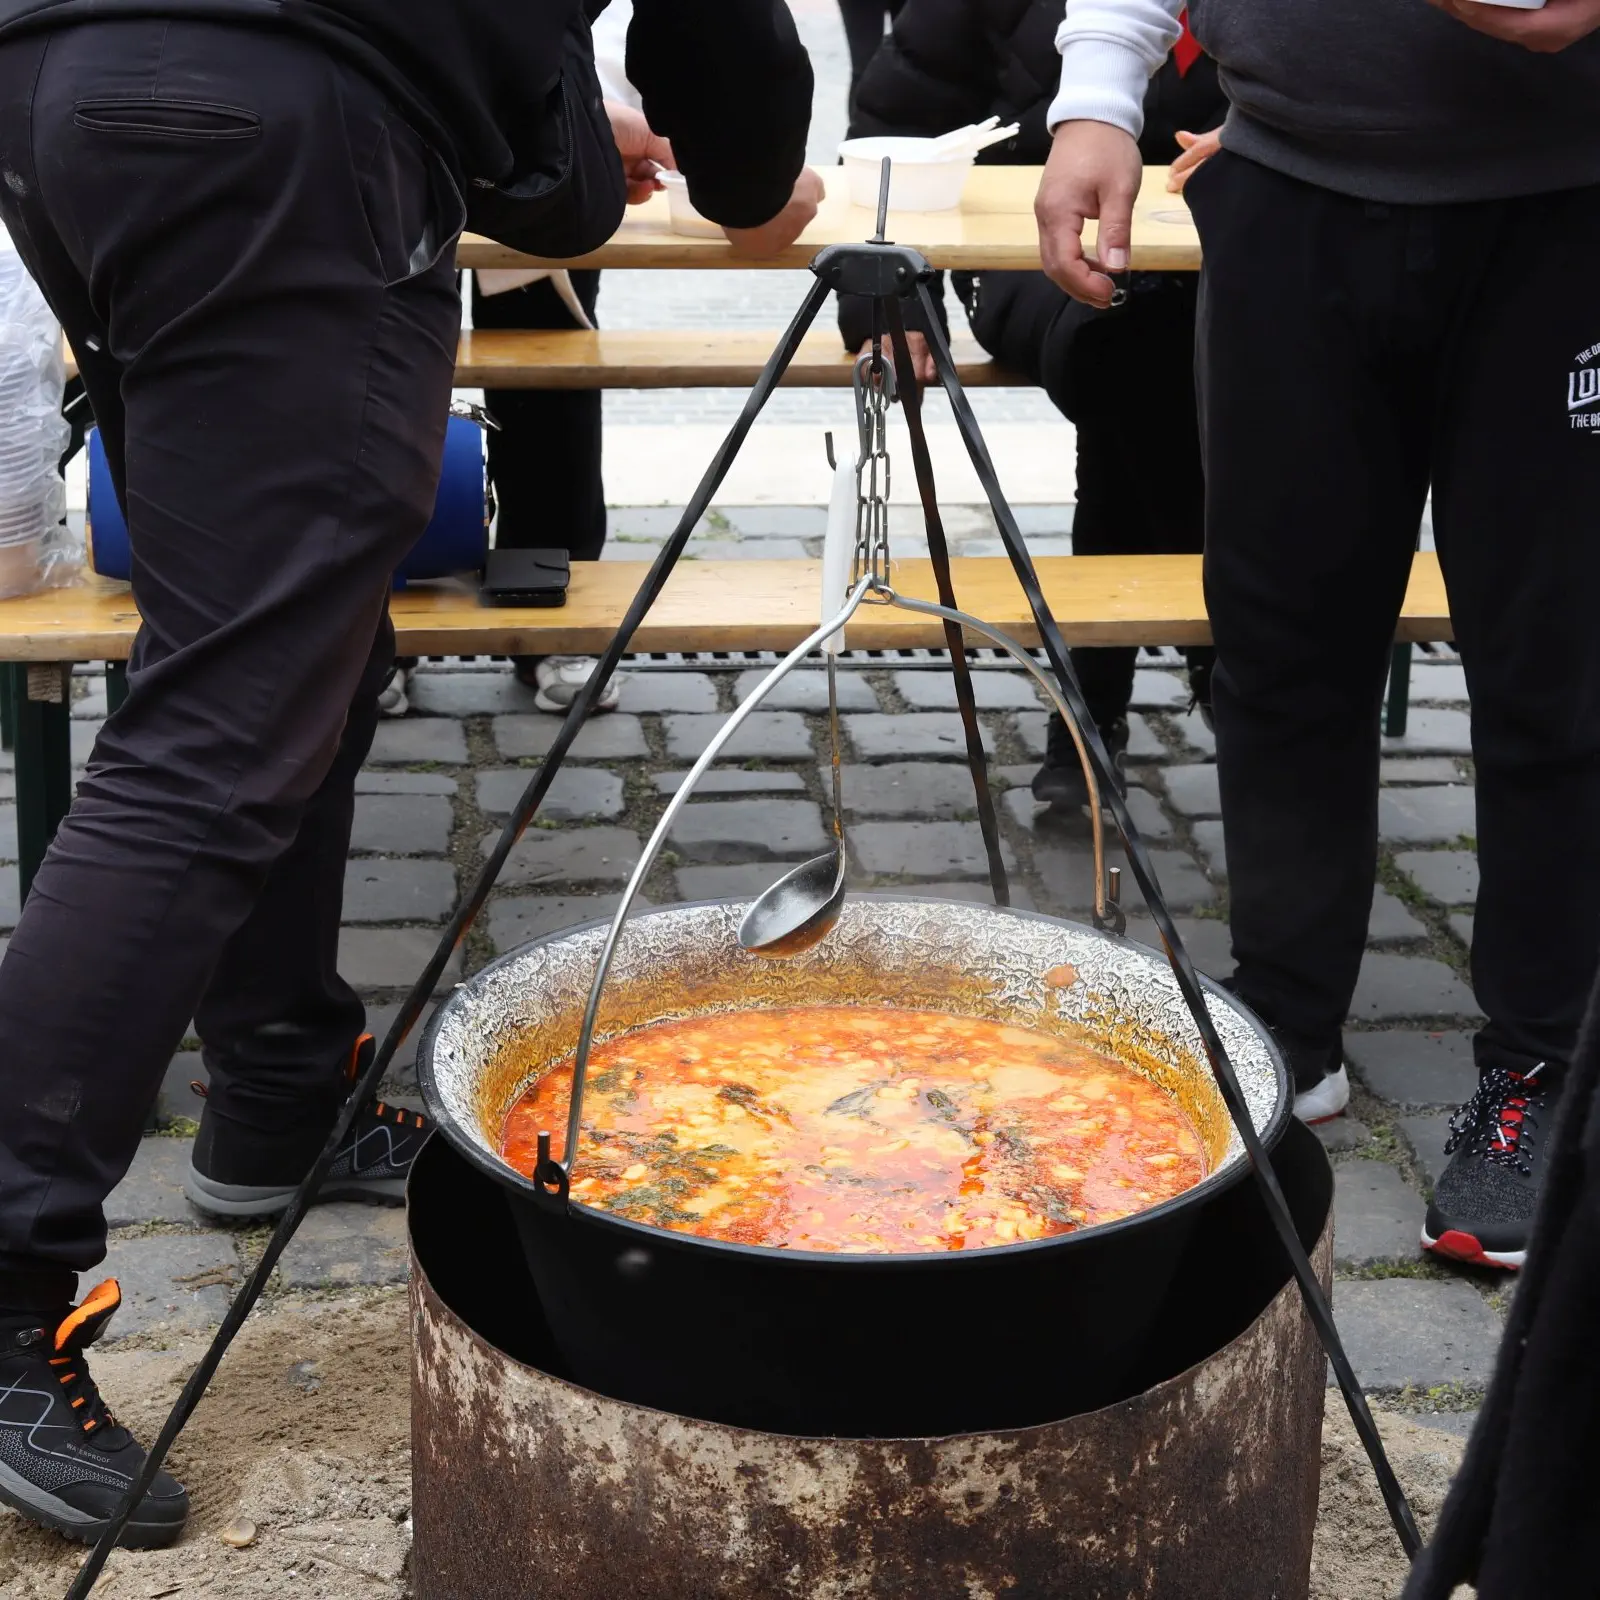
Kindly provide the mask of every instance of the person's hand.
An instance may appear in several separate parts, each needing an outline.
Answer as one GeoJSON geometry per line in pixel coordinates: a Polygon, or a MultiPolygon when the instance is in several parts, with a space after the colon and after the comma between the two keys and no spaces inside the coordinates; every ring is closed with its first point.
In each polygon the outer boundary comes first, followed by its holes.
{"type": "Polygon", "coordinates": [[[1106,273],[1125,271],[1129,264],[1133,205],[1142,179],[1142,164],[1137,142],[1121,128],[1092,120],[1073,120],[1058,125],[1035,203],[1042,264],[1048,276],[1075,299],[1100,307],[1109,306],[1115,286],[1106,273]],[[1082,239],[1084,221],[1092,217],[1100,220],[1094,259],[1085,255],[1082,239]]]}
{"type": "MultiPolygon", "coordinates": [[[[911,362],[918,382],[924,384],[935,382],[937,375],[933,355],[926,336],[918,330],[907,329],[907,339],[911,362]]],[[[892,359],[889,347],[892,343],[892,337],[886,331],[885,338],[885,359],[892,359]]],[[[871,354],[871,341],[866,341],[858,352],[858,357],[871,354]]]]}
{"type": "Polygon", "coordinates": [[[1198,135],[1185,131],[1178,131],[1175,137],[1183,152],[1171,165],[1167,185],[1168,193],[1181,193],[1193,173],[1221,149],[1220,128],[1198,135]]]}
{"type": "Polygon", "coordinates": [[[757,257],[776,256],[793,243],[814,218],[826,192],[822,180],[812,168],[804,167],[796,180],[789,202],[775,217],[755,228],[722,228],[736,254],[757,257]]]}
{"type": "Polygon", "coordinates": [[[1524,10],[1470,0],[1428,0],[1433,5],[1474,30],[1536,52],[1551,53],[1562,51],[1600,28],[1600,0],[1548,0],[1541,10],[1524,10]]]}
{"type": "Polygon", "coordinates": [[[658,175],[661,168],[675,168],[676,163],[669,140],[654,133],[642,112],[622,103],[606,100],[604,105],[627,180],[627,203],[633,205],[641,203],[663,187],[658,175]]]}

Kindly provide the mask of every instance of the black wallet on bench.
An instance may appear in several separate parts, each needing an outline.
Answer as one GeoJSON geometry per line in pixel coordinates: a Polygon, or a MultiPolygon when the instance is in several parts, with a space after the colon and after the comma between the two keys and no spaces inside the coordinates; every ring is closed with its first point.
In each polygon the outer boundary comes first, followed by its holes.
{"type": "Polygon", "coordinates": [[[548,549],[508,549],[494,548],[487,553],[481,592],[482,603],[487,605],[558,607],[564,605],[570,577],[569,557],[567,551],[548,549]]]}

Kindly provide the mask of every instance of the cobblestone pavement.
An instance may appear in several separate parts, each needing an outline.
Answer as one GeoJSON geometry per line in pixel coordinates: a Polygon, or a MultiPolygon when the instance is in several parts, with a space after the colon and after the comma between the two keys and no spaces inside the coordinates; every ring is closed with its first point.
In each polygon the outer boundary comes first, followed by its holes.
{"type": "MultiPolygon", "coordinates": [[[[1350,1114],[1321,1131],[1337,1167],[1337,1314],[1365,1385],[1405,1410],[1469,1412],[1488,1379],[1507,1292],[1506,1280],[1446,1269],[1419,1258],[1417,1236],[1427,1190],[1440,1171],[1447,1113],[1474,1085],[1468,1037],[1477,1013],[1465,974],[1477,877],[1465,688],[1454,658],[1417,652],[1409,733],[1386,743],[1381,804],[1383,854],[1368,950],[1347,1039],[1355,1094],[1350,1114]]],[[[435,941],[465,872],[473,868],[556,729],[501,665],[426,662],[416,677],[411,716],[384,724],[360,784],[342,947],[344,970],[369,1001],[371,1026],[380,1034],[435,941]]],[[[463,971],[545,931],[607,913],[676,780],[755,675],[750,667],[632,671],[619,710],[587,729],[543,816],[522,842],[463,954],[463,971]]],[[[985,872],[948,674],[882,659],[842,673],[849,767],[845,787],[856,885],[983,898],[985,872]]],[[[737,759],[723,764],[688,810],[645,889],[651,902],[753,893],[826,841],[822,674],[801,671],[752,722],[737,759]]],[[[207,1226],[179,1193],[201,1058],[190,1048],[175,1058],[132,1172],[111,1198],[112,1246],[107,1266],[129,1293],[116,1333],[212,1324],[263,1232],[207,1226]]],[[[1192,713],[1175,652],[1145,653],[1135,687],[1130,798],[1189,946],[1206,972],[1228,972],[1227,889],[1210,734],[1192,713]]],[[[1030,683],[1015,672],[984,668],[978,682],[1019,904],[1055,914],[1086,914],[1090,885],[1088,825],[1042,822],[1026,788],[1044,741],[1045,715],[1030,683]]],[[[313,1212],[279,1269],[283,1288],[396,1283],[405,1276],[402,1219],[398,1211],[335,1203],[313,1212]]],[[[744,521],[750,543],[770,548],[813,538],[812,518],[765,511],[744,521]]],[[[104,704],[100,680],[86,678],[75,711],[75,745],[84,752],[104,704]]],[[[409,1045],[386,1087],[390,1098],[419,1105],[409,1045]]],[[[15,835],[11,805],[0,806],[0,843],[15,835]]],[[[1153,930],[1132,904],[1131,935],[1149,940],[1153,930]]]]}

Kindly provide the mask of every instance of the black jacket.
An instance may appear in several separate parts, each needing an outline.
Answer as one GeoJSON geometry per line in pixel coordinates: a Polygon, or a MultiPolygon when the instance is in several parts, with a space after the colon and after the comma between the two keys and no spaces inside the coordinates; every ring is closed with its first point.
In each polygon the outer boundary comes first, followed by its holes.
{"type": "MultiPolygon", "coordinates": [[[[855,91],[851,136],[935,136],[991,116],[1021,125],[1017,136],[980,154],[980,163],[1043,165],[1051,147],[1045,118],[1059,86],[1061,63],[1054,41],[1063,16],[1062,0],[906,0],[888,37],[865,69],[855,91]]],[[[1146,164],[1168,164],[1178,153],[1177,130],[1204,131],[1220,126],[1227,109],[1213,61],[1201,55],[1183,75],[1170,56],[1152,79],[1145,100],[1145,128],[1139,146],[1146,164]]],[[[855,349],[867,335],[864,305],[848,305],[841,296],[840,322],[846,345],[855,349]]],[[[957,274],[956,289],[967,299],[965,275],[957,274]]]]}
{"type": "MultiPolygon", "coordinates": [[[[1064,16],[1061,0],[906,0],[890,35],[864,71],[855,93],[851,136],[899,135],[934,136],[993,115],[1021,125],[1018,136],[981,154],[980,161],[1030,165],[1045,163],[1051,145],[1045,116],[1059,86],[1061,62],[1053,40],[1064,16]]],[[[1176,131],[1203,131],[1219,125],[1226,110],[1214,63],[1203,55],[1181,76],[1171,57],[1153,77],[1145,101],[1145,130],[1139,145],[1146,164],[1166,164],[1178,153],[1176,131]]]]}
{"type": "MultiPolygon", "coordinates": [[[[417,127],[454,163],[458,180],[501,183],[520,173],[516,151],[540,140],[538,121],[560,71],[565,36],[583,13],[585,0],[0,0],[0,33],[125,16],[172,16],[297,29],[345,55],[382,84],[417,127]]],[[[811,67],[783,0],[636,0],[628,47],[628,71],[654,129],[671,140],[698,210],[729,226],[756,226],[781,211],[804,160],[812,91],[811,67]]],[[[589,0],[591,16],[603,9],[604,0],[589,0]]]]}

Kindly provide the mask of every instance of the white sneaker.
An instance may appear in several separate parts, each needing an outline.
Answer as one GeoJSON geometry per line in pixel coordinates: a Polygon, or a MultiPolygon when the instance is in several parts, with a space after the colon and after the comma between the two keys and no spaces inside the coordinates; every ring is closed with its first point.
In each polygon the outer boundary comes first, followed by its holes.
{"type": "MultiPolygon", "coordinates": [[[[534,673],[536,687],[535,704],[542,711],[563,715],[578,697],[597,666],[597,658],[577,656],[550,656],[542,659],[536,665],[534,673]]],[[[593,707],[596,712],[613,711],[619,703],[623,677],[614,674],[593,707]]]]}
{"type": "Polygon", "coordinates": [[[1294,1115],[1308,1125],[1329,1121],[1344,1113],[1351,1097],[1347,1068],[1342,1063],[1336,1071],[1327,1075],[1314,1088],[1295,1094],[1294,1115]]]}
{"type": "Polygon", "coordinates": [[[380,716],[396,718],[405,716],[409,710],[408,690],[414,668],[397,665],[391,669],[389,677],[378,698],[380,716]]]}

